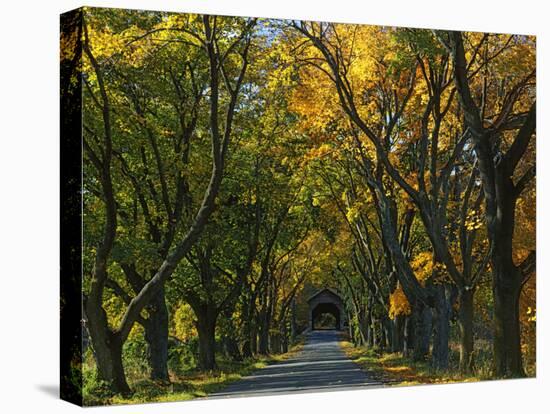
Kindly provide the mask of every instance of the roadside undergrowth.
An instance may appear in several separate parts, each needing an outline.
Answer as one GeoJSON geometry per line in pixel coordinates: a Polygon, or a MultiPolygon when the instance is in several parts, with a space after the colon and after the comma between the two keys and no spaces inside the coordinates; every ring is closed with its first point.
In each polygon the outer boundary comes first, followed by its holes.
{"type": "Polygon", "coordinates": [[[456,383],[473,382],[489,379],[489,377],[484,375],[463,375],[459,373],[446,371],[438,371],[433,369],[428,362],[418,362],[414,361],[410,358],[405,357],[400,353],[386,353],[376,349],[361,347],[356,347],[348,341],[341,341],[340,346],[348,357],[360,366],[363,371],[373,378],[382,382],[389,386],[404,386],[424,384],[456,383]]]}
{"type": "Polygon", "coordinates": [[[128,396],[116,395],[110,395],[101,391],[105,387],[97,386],[93,392],[86,393],[85,406],[106,405],[133,404],[156,402],[182,401],[205,397],[210,394],[221,390],[230,384],[270,364],[283,361],[296,355],[303,347],[303,338],[298,338],[297,343],[290,348],[289,352],[282,354],[259,356],[241,361],[233,361],[218,357],[218,369],[214,371],[204,372],[196,370],[191,370],[183,375],[170,374],[170,382],[161,382],[143,378],[137,379],[129,378],[129,383],[133,391],[132,395],[128,396]]]}

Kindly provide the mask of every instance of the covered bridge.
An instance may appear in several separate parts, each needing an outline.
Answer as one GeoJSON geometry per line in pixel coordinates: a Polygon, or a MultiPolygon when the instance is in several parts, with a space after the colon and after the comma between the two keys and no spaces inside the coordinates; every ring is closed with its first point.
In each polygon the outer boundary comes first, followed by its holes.
{"type": "Polygon", "coordinates": [[[341,297],[334,291],[328,288],[325,288],[320,290],[308,298],[307,300],[309,307],[309,327],[312,331],[316,329],[316,322],[320,316],[328,313],[335,317],[335,325],[333,329],[342,330],[346,324],[344,303],[341,297]]]}

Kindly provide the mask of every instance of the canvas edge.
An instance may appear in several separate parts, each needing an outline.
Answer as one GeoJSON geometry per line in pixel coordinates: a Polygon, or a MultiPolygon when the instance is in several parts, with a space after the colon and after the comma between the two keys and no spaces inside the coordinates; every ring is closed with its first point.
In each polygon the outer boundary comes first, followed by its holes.
{"type": "Polygon", "coordinates": [[[60,207],[60,360],[60,398],[81,407],[83,403],[82,387],[83,383],[82,368],[83,335],[82,318],[83,307],[82,302],[82,126],[81,43],[83,7],[60,14],[60,207]]]}

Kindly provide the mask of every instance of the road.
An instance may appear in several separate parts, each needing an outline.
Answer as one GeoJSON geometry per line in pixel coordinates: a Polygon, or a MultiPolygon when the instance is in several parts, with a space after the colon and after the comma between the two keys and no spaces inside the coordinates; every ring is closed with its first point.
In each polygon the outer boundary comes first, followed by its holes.
{"type": "Polygon", "coordinates": [[[352,361],[344,354],[339,345],[339,331],[313,331],[308,334],[303,349],[296,355],[284,361],[273,364],[259,370],[249,376],[243,378],[216,393],[210,394],[208,398],[238,397],[285,393],[354,389],[362,387],[370,387],[383,386],[380,382],[370,378],[352,361]]]}

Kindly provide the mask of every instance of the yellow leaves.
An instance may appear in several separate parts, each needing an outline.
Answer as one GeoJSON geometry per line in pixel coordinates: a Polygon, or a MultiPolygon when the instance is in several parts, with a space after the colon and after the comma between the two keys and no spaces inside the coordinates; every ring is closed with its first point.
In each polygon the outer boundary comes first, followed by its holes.
{"type": "Polygon", "coordinates": [[[527,315],[528,315],[527,321],[530,322],[536,322],[536,309],[533,308],[529,306],[527,309],[526,314],[527,315]]]}
{"type": "Polygon", "coordinates": [[[400,163],[399,155],[393,151],[388,153],[388,158],[391,164],[395,167],[397,167],[400,163]]]}
{"type": "Polygon", "coordinates": [[[74,31],[67,32],[62,32],[60,39],[60,61],[68,60],[70,61],[74,59],[77,50],[78,40],[78,33],[75,29],[74,31]]]}
{"type": "Polygon", "coordinates": [[[419,282],[423,285],[430,276],[431,276],[434,269],[433,258],[433,253],[426,251],[420,253],[416,255],[414,259],[411,263],[411,267],[412,267],[419,282]]]}
{"type": "Polygon", "coordinates": [[[327,77],[321,76],[310,69],[303,69],[301,75],[302,80],[301,84],[294,89],[289,99],[290,110],[301,116],[300,125],[306,131],[324,131],[327,125],[338,118],[340,110],[338,96],[332,83],[327,77]]]}
{"type": "Polygon", "coordinates": [[[365,196],[349,205],[346,211],[346,215],[347,219],[350,223],[354,223],[359,218],[360,214],[368,212],[369,204],[369,199],[365,194],[365,196]]]}
{"type": "MultiPolygon", "coordinates": [[[[196,15],[171,14],[157,24],[146,29],[133,24],[129,19],[127,27],[122,29],[115,24],[112,29],[108,21],[97,19],[92,15],[88,16],[86,26],[90,48],[95,58],[100,64],[115,58],[118,65],[126,65],[137,68],[145,65],[147,60],[152,61],[159,51],[164,50],[168,53],[175,47],[180,47],[182,42],[199,46],[198,41],[195,37],[179,30],[185,26],[189,27],[192,21],[196,20],[196,15]]],[[[85,55],[85,72],[91,72],[85,55]]]]}
{"type": "Polygon", "coordinates": [[[355,204],[350,207],[350,208],[347,209],[346,216],[347,220],[352,223],[356,221],[356,220],[359,216],[360,212],[359,207],[361,207],[357,204],[355,204]]]}
{"type": "Polygon", "coordinates": [[[108,27],[96,28],[90,25],[87,29],[90,47],[96,60],[101,60],[105,58],[109,58],[123,49],[125,43],[121,35],[112,31],[108,27]]]}
{"type": "Polygon", "coordinates": [[[418,173],[416,172],[412,172],[405,177],[405,180],[413,189],[418,190],[418,173]]]}
{"type": "Polygon", "coordinates": [[[180,340],[185,341],[197,336],[197,334],[193,318],[194,314],[189,304],[181,302],[175,311],[171,328],[172,334],[180,340]]]}
{"type": "Polygon", "coordinates": [[[334,151],[329,144],[323,144],[318,147],[315,147],[309,150],[302,158],[302,164],[304,165],[311,161],[323,158],[333,153],[334,151]]]}
{"type": "Polygon", "coordinates": [[[409,303],[400,284],[398,282],[396,289],[390,294],[389,299],[389,313],[390,319],[400,315],[410,315],[411,311],[411,308],[409,303]]]}
{"type": "Polygon", "coordinates": [[[465,223],[465,226],[468,231],[474,231],[480,229],[483,225],[483,220],[478,216],[476,212],[472,211],[470,211],[467,215],[465,223]]]}

